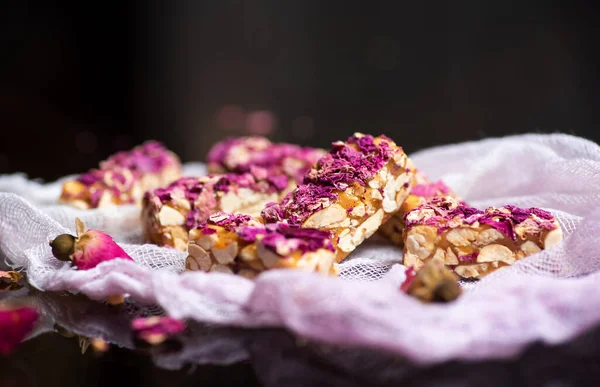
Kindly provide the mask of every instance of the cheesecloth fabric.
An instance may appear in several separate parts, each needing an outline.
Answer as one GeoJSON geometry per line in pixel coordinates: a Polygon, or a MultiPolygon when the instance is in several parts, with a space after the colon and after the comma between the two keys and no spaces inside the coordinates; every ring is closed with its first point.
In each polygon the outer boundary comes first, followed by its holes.
{"type": "MultiPolygon", "coordinates": [[[[430,148],[411,155],[415,165],[433,179],[441,178],[466,201],[479,208],[509,204],[540,207],[550,211],[557,217],[565,235],[564,241],[551,249],[526,258],[467,287],[467,291],[456,302],[440,305],[425,305],[397,290],[404,277],[404,267],[400,265],[401,251],[375,235],[360,247],[341,266],[341,278],[328,278],[315,274],[281,270],[266,272],[253,281],[222,273],[183,272],[186,254],[171,249],[142,244],[138,209],[132,206],[109,209],[82,211],[55,204],[60,191],[60,182],[42,184],[18,175],[0,176],[0,251],[9,265],[26,271],[30,283],[41,291],[77,291],[98,300],[117,293],[126,293],[140,305],[158,305],[173,317],[223,325],[246,327],[283,327],[307,338],[333,344],[366,346],[386,350],[418,363],[434,363],[452,359],[475,360],[513,356],[534,340],[560,344],[600,322],[600,292],[596,289],[600,279],[600,248],[596,242],[600,234],[600,147],[589,141],[564,134],[542,135],[530,134],[430,148]],[[103,263],[91,270],[79,271],[52,257],[48,242],[58,234],[74,231],[74,219],[78,215],[89,228],[101,229],[111,234],[135,261],[116,260],[103,263]]],[[[183,174],[190,176],[204,174],[203,164],[186,164],[183,174]]]]}

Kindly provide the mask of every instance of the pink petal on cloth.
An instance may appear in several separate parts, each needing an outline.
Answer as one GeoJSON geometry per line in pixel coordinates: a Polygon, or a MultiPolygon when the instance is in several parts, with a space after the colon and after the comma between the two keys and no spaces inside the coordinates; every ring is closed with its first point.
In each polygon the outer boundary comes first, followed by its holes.
{"type": "Polygon", "coordinates": [[[186,327],[183,322],[174,318],[166,316],[152,316],[154,317],[142,318],[137,318],[132,321],[132,327],[137,337],[151,344],[158,344],[175,335],[182,332],[186,327]]]}
{"type": "Polygon", "coordinates": [[[12,352],[21,342],[32,329],[39,316],[38,312],[34,308],[28,307],[19,307],[21,308],[7,309],[0,309],[0,355],[6,355],[12,352]]]}
{"type": "Polygon", "coordinates": [[[416,271],[411,267],[412,268],[408,268],[405,272],[406,277],[405,279],[400,286],[400,290],[403,292],[407,292],[413,280],[415,279],[416,275],[416,271]]]}

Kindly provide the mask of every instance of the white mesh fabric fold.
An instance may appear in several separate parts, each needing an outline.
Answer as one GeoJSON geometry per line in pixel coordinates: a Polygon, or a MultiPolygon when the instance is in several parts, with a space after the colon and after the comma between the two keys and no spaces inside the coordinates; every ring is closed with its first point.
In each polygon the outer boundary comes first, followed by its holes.
{"type": "MultiPolygon", "coordinates": [[[[47,291],[68,290],[81,292],[96,300],[117,293],[126,293],[140,303],[157,303],[173,316],[227,325],[247,326],[283,326],[309,338],[340,344],[354,344],[382,348],[419,362],[430,363],[456,358],[477,359],[510,356],[535,340],[557,343],[568,339],[600,321],[600,296],[596,285],[600,279],[600,249],[595,241],[600,234],[600,147],[586,140],[566,135],[525,135],[433,148],[411,155],[415,164],[432,178],[441,178],[466,200],[478,207],[507,204],[542,207],[554,212],[563,229],[566,239],[553,249],[531,256],[489,276],[473,286],[456,302],[446,305],[424,305],[397,291],[405,273],[397,262],[401,252],[378,237],[370,240],[341,265],[342,278],[328,278],[313,274],[289,271],[267,272],[254,281],[224,274],[182,273],[185,253],[140,243],[138,209],[131,207],[114,210],[95,210],[83,212],[51,204],[60,191],[55,184],[40,185],[18,176],[0,177],[0,188],[7,193],[0,194],[0,250],[12,265],[27,270],[29,280],[34,286],[47,291]],[[104,263],[91,270],[79,272],[52,258],[47,241],[58,234],[72,230],[75,216],[79,216],[91,227],[105,230],[116,238],[137,263],[119,260],[104,263]]],[[[204,174],[203,166],[196,164],[186,169],[186,175],[204,174]]]]}

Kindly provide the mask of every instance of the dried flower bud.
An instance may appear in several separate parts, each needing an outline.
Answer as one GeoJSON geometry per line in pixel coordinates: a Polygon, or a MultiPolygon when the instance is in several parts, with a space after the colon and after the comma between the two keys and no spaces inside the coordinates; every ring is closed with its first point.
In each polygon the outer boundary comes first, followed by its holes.
{"type": "Polygon", "coordinates": [[[152,316],[154,317],[142,318],[137,318],[132,321],[132,328],[137,338],[143,340],[148,343],[154,345],[162,343],[177,334],[185,330],[185,324],[181,321],[171,317],[165,316],[152,316]]]}
{"type": "Polygon", "coordinates": [[[58,236],[53,240],[49,242],[52,249],[53,256],[62,261],[71,261],[74,253],[75,244],[76,238],[69,234],[62,234],[58,236]]]}
{"type": "Polygon", "coordinates": [[[458,283],[458,277],[440,261],[436,260],[429,260],[422,269],[415,273],[412,268],[407,269],[406,279],[401,286],[401,290],[418,299],[424,302],[449,302],[454,300],[459,297],[461,293],[461,289],[458,283]]]}
{"type": "Polygon", "coordinates": [[[6,355],[13,351],[30,332],[33,328],[35,323],[39,317],[38,313],[34,308],[26,306],[24,307],[9,307],[4,305],[0,305],[0,355],[6,355]]]}
{"type": "Polygon", "coordinates": [[[109,235],[101,231],[95,230],[91,230],[85,231],[85,227],[79,218],[76,219],[77,233],[77,237],[67,234],[60,235],[52,241],[50,243],[53,255],[60,260],[67,261],[71,260],[75,266],[82,270],[92,269],[100,263],[106,261],[119,258],[129,260],[133,260],[109,235]]]}

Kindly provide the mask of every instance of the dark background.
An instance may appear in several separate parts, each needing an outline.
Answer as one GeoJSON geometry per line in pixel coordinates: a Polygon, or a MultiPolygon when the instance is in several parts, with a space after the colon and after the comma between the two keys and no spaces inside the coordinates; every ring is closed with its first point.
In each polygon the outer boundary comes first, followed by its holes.
{"type": "Polygon", "coordinates": [[[0,173],[25,172],[32,177],[51,179],[88,169],[113,152],[131,147],[149,137],[163,141],[186,161],[202,160],[211,144],[226,136],[251,132],[269,135],[272,139],[323,147],[356,131],[390,135],[409,152],[433,145],[522,132],[567,132],[600,141],[600,82],[597,70],[600,63],[598,21],[600,6],[593,1],[463,1],[443,2],[389,1],[200,1],[40,2],[13,1],[0,5],[0,131],[0,173]]]}

